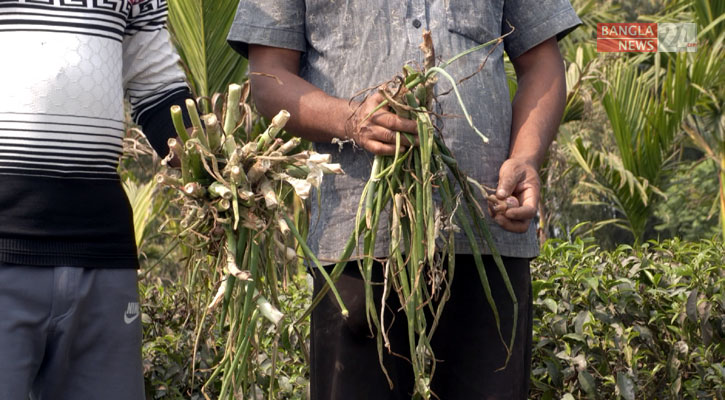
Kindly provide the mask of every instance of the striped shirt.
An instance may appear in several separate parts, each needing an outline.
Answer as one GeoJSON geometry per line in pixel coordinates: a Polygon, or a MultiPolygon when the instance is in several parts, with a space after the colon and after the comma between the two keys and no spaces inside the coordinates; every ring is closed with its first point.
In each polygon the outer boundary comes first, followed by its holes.
{"type": "Polygon", "coordinates": [[[165,142],[173,134],[168,111],[170,104],[181,104],[190,94],[165,27],[167,10],[166,0],[0,0],[0,52],[4,59],[0,65],[0,225],[0,262],[36,265],[66,265],[86,267],[137,267],[130,207],[120,184],[117,170],[125,128],[124,97],[129,100],[133,120],[143,126],[157,152],[166,155],[165,142]]]}

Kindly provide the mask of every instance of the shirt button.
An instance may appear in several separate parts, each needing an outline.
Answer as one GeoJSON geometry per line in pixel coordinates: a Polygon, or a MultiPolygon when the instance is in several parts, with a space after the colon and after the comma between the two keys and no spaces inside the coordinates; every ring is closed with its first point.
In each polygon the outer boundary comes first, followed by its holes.
{"type": "Polygon", "coordinates": [[[421,26],[421,21],[417,19],[415,19],[412,21],[412,25],[416,28],[420,28],[421,26]]]}

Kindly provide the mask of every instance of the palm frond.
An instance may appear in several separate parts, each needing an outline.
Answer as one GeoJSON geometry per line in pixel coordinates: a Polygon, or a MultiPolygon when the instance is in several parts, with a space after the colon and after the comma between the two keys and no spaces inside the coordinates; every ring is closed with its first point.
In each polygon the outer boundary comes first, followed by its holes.
{"type": "Polygon", "coordinates": [[[154,213],[153,206],[156,183],[154,179],[145,184],[137,184],[133,179],[126,179],[123,183],[123,187],[127,195],[133,211],[133,218],[136,246],[140,249],[144,239],[147,235],[149,224],[154,213]]]}
{"type": "Polygon", "coordinates": [[[618,155],[594,149],[590,144],[584,142],[580,137],[567,144],[573,158],[587,174],[589,180],[581,183],[602,198],[606,198],[609,204],[626,217],[626,226],[633,234],[637,240],[642,239],[652,207],[652,197],[665,195],[645,178],[637,175],[625,166],[618,155]]]}
{"type": "Polygon", "coordinates": [[[563,124],[573,121],[583,119],[587,104],[591,104],[591,99],[590,92],[585,84],[589,81],[597,77],[597,69],[600,64],[600,59],[592,56],[589,48],[579,46],[576,50],[575,55],[573,60],[567,60],[568,65],[565,76],[567,91],[566,103],[561,122],[563,124]]]}
{"type": "MultiPolygon", "coordinates": [[[[215,93],[224,92],[230,83],[239,83],[246,78],[247,62],[226,43],[226,37],[234,17],[234,11],[238,4],[238,0],[169,0],[169,22],[174,41],[186,70],[188,79],[196,97],[208,97],[215,93]]],[[[206,108],[205,112],[211,111],[206,108]]]]}

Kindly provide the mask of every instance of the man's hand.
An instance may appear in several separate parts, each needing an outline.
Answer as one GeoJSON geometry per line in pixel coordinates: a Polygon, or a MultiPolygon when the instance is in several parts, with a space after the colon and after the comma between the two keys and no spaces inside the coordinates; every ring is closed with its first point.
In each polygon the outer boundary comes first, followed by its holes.
{"type": "MultiPolygon", "coordinates": [[[[395,131],[415,133],[418,127],[414,121],[399,117],[384,107],[370,115],[385,98],[379,93],[375,93],[361,103],[350,104],[349,100],[330,96],[304,80],[298,75],[300,52],[292,50],[250,44],[249,49],[250,79],[252,86],[252,94],[258,108],[263,115],[270,118],[282,109],[289,111],[291,115],[286,127],[290,132],[313,142],[328,143],[335,139],[353,139],[357,145],[375,154],[395,154],[395,131]]],[[[405,146],[411,144],[403,138],[400,143],[405,146]]]]}
{"type": "Polygon", "coordinates": [[[540,192],[540,180],[535,166],[521,159],[511,159],[504,161],[499,172],[499,183],[495,194],[496,198],[509,204],[504,210],[491,210],[493,218],[503,228],[510,231],[520,233],[526,232],[537,212],[540,192]],[[513,201],[508,198],[512,196],[516,199],[513,201]]]}
{"type": "MultiPolygon", "coordinates": [[[[417,125],[415,121],[400,117],[390,112],[387,106],[383,107],[376,111],[375,110],[384,100],[384,96],[377,92],[368,98],[362,104],[356,105],[352,115],[349,119],[345,129],[348,137],[354,140],[356,144],[375,154],[382,155],[391,155],[395,153],[396,139],[396,131],[417,134],[417,125]]],[[[403,148],[412,144],[401,134],[401,144],[403,148]]]]}
{"type": "Polygon", "coordinates": [[[538,207],[541,186],[537,170],[543,162],[547,150],[556,134],[566,101],[566,91],[564,66],[556,40],[552,37],[512,60],[517,75],[518,87],[512,106],[512,133],[509,159],[503,163],[499,173],[499,182],[495,197],[502,200],[514,195],[520,205],[516,207],[508,207],[502,212],[493,211],[493,219],[505,229],[519,233],[527,231],[531,221],[535,217],[538,207]]]}

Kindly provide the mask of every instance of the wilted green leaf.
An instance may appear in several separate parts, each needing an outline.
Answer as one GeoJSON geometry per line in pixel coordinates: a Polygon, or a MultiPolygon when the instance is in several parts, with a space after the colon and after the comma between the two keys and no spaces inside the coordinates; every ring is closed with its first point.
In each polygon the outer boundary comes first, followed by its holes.
{"type": "Polygon", "coordinates": [[[638,332],[640,337],[647,342],[651,342],[653,339],[653,335],[651,330],[645,326],[643,326],[635,324],[634,329],[637,333],[638,332]]]}
{"type": "Polygon", "coordinates": [[[598,292],[599,282],[599,278],[597,277],[588,277],[590,278],[586,278],[585,281],[589,287],[597,293],[598,292]]]}
{"type": "Polygon", "coordinates": [[[556,335],[561,336],[565,335],[567,332],[567,319],[564,317],[557,315],[557,316],[552,324],[552,329],[556,335]]]}
{"type": "Polygon", "coordinates": [[[668,360],[667,367],[668,375],[670,379],[675,379],[676,375],[677,377],[679,373],[679,368],[681,364],[680,360],[673,354],[668,360]]]}

